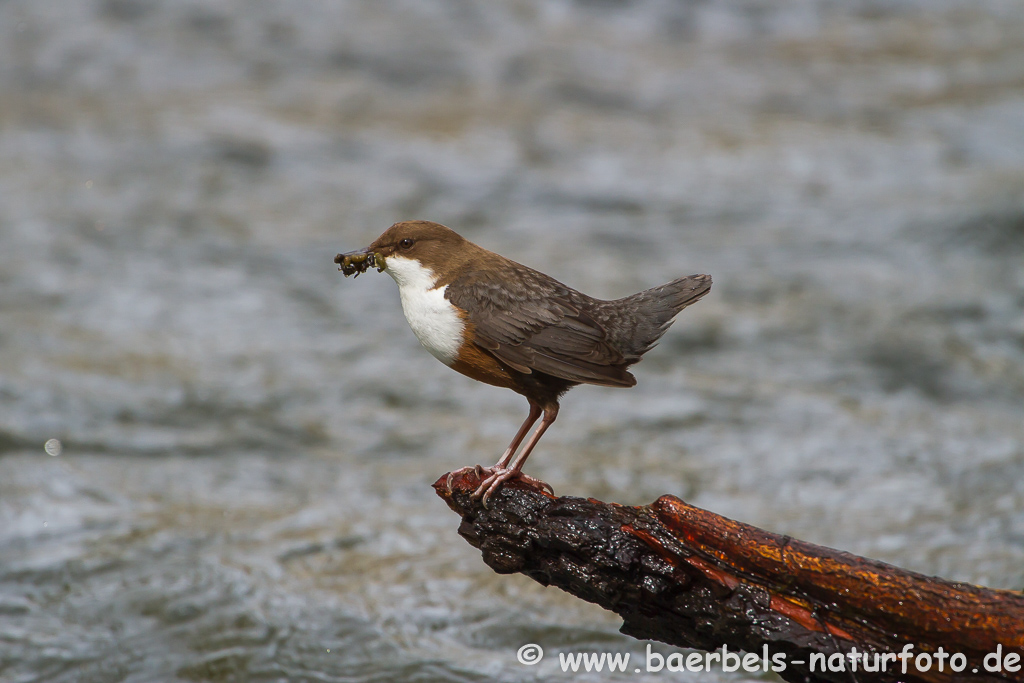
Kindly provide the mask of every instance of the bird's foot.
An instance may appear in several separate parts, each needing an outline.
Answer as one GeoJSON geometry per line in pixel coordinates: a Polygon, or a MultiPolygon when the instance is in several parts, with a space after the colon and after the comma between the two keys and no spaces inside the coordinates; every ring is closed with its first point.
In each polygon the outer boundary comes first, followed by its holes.
{"type": "Polygon", "coordinates": [[[448,473],[446,480],[446,488],[450,494],[452,491],[452,486],[454,479],[457,475],[463,475],[474,472],[481,481],[494,474],[494,468],[486,468],[480,465],[467,466],[448,473]]]}
{"type": "Polygon", "coordinates": [[[481,477],[481,482],[478,488],[473,492],[473,497],[481,499],[482,505],[487,508],[490,497],[507,481],[511,479],[518,479],[530,485],[546,490],[554,496],[553,488],[547,483],[511,468],[498,467],[484,468],[477,465],[476,470],[481,477]]]}

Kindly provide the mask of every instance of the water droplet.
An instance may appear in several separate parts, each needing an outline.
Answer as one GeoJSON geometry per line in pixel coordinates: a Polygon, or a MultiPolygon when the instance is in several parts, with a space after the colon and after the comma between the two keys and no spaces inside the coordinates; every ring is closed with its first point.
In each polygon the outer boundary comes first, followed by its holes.
{"type": "Polygon", "coordinates": [[[47,454],[51,456],[57,456],[61,454],[62,450],[62,445],[60,441],[54,437],[45,442],[44,449],[47,454]]]}
{"type": "Polygon", "coordinates": [[[44,527],[47,527],[48,523],[47,521],[44,521],[43,524],[44,527]]]}
{"type": "Polygon", "coordinates": [[[93,181],[92,180],[88,180],[85,182],[85,186],[87,189],[91,189],[93,185],[93,181]]]}

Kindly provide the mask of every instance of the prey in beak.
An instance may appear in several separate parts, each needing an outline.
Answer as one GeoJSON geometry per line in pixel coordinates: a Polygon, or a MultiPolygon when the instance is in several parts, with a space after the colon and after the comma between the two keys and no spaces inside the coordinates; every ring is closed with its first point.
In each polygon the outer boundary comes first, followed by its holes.
{"type": "Polygon", "coordinates": [[[334,262],[339,265],[339,270],[347,277],[351,275],[357,276],[375,266],[380,273],[386,268],[384,255],[379,252],[374,251],[372,246],[366,248],[336,255],[334,262]]]}

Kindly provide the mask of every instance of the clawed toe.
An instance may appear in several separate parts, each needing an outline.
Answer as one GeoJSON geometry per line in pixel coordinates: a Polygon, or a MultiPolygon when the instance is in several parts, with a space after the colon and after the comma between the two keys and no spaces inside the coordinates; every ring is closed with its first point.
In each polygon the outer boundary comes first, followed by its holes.
{"type": "Polygon", "coordinates": [[[539,485],[551,495],[554,496],[555,494],[553,487],[548,483],[534,478],[530,478],[533,482],[539,485]]]}
{"type": "Polygon", "coordinates": [[[464,475],[474,471],[479,478],[483,479],[485,475],[481,473],[481,468],[480,464],[475,466],[467,466],[448,473],[446,480],[446,487],[449,494],[452,492],[452,487],[454,479],[456,475],[464,475]]]}
{"type": "Polygon", "coordinates": [[[511,479],[519,479],[530,485],[537,486],[554,496],[554,489],[547,483],[511,468],[496,468],[487,468],[487,477],[482,479],[480,485],[473,493],[473,497],[481,500],[482,505],[486,508],[491,497],[505,482],[511,479]]]}
{"type": "Polygon", "coordinates": [[[473,494],[473,497],[480,499],[483,506],[487,509],[490,498],[497,489],[506,481],[517,474],[512,470],[503,468],[495,468],[488,478],[482,480],[480,485],[473,494]]]}
{"type": "Polygon", "coordinates": [[[496,467],[485,467],[478,464],[473,468],[478,477],[482,482],[487,479],[493,476],[496,472],[496,467]]]}

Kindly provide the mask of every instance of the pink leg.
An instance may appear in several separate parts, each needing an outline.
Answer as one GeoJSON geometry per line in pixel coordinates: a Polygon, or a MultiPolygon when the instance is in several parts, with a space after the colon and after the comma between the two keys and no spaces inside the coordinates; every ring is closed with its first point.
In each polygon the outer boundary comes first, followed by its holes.
{"type": "Polygon", "coordinates": [[[491,495],[507,480],[513,478],[525,478],[531,481],[542,484],[550,490],[550,486],[543,482],[521,474],[522,467],[545,431],[556,419],[559,407],[555,404],[544,409],[542,420],[530,437],[520,453],[515,457],[510,466],[502,466],[500,462],[493,468],[493,472],[483,481],[474,493],[474,497],[481,497],[485,508],[491,495]]]}
{"type": "Polygon", "coordinates": [[[503,455],[496,464],[494,468],[505,468],[509,462],[530,429],[541,415],[542,411],[539,406],[531,402],[529,414],[503,455]]]}
{"type": "Polygon", "coordinates": [[[494,474],[496,469],[505,469],[514,454],[531,428],[541,416],[542,410],[539,406],[530,402],[530,412],[506,450],[494,467],[486,468],[479,465],[472,467],[465,467],[453,472],[449,473],[447,480],[447,486],[450,492],[453,479],[456,474],[463,474],[472,471],[476,471],[481,480],[494,474]]]}

